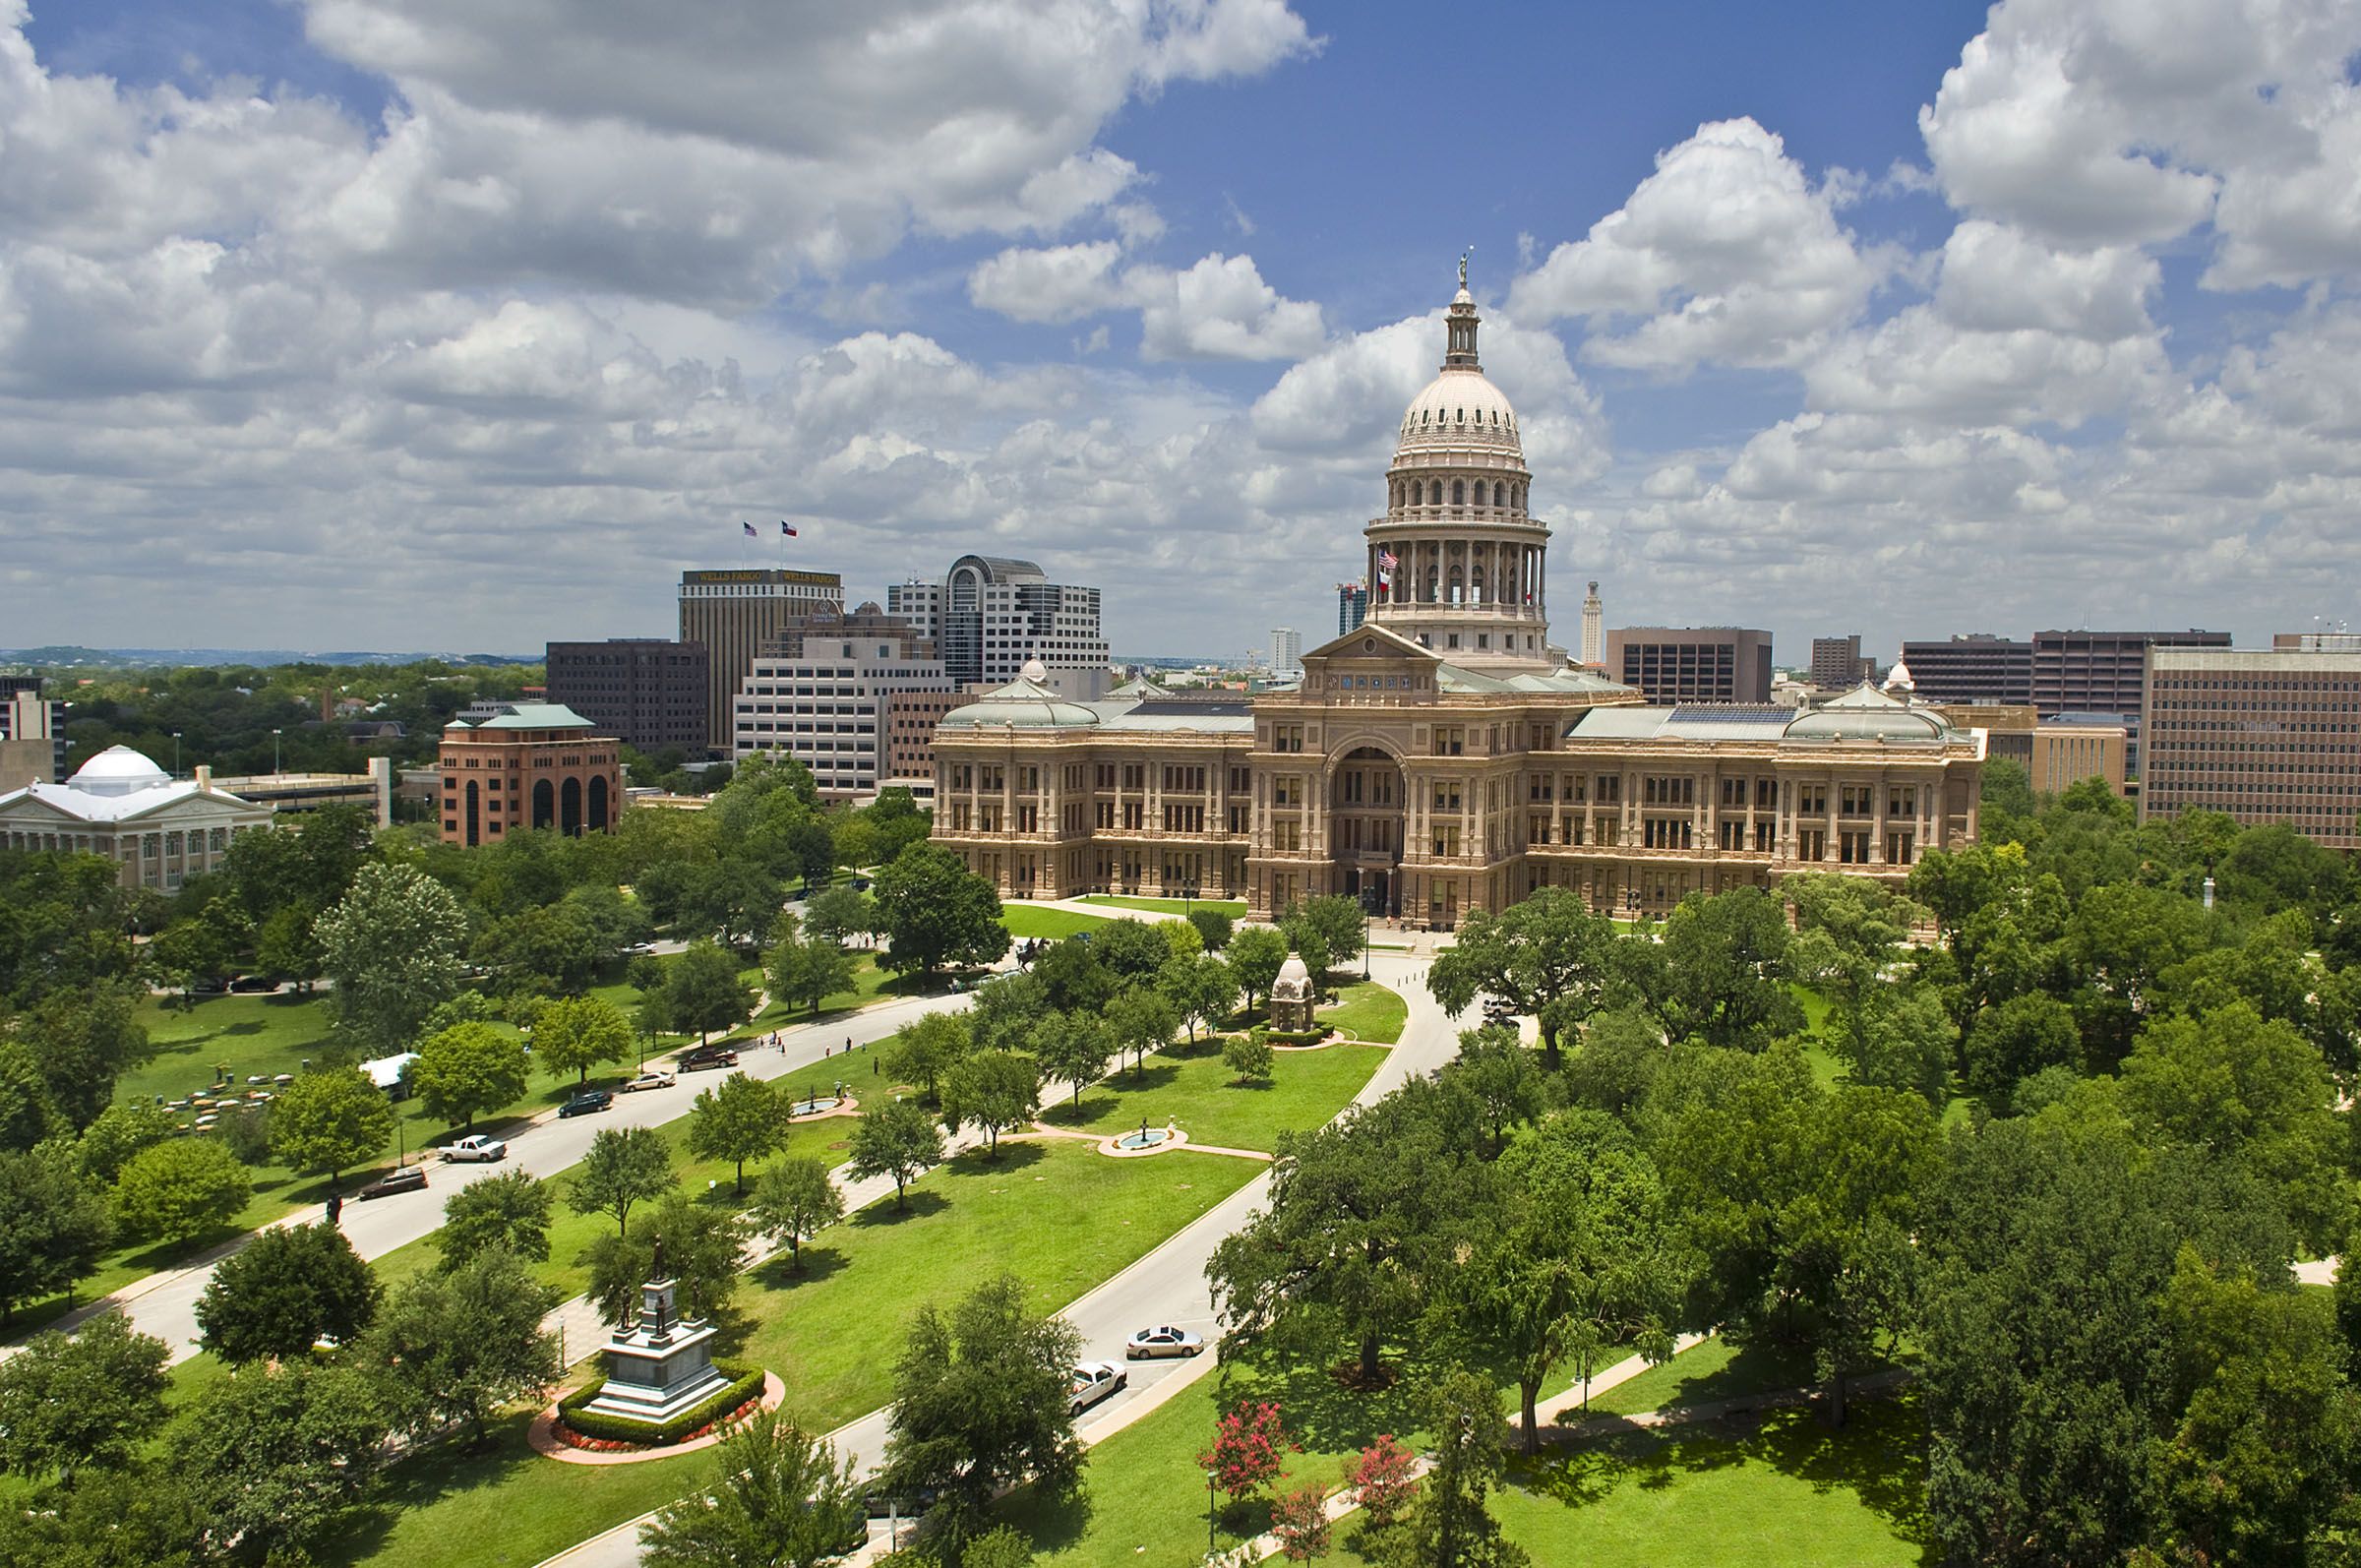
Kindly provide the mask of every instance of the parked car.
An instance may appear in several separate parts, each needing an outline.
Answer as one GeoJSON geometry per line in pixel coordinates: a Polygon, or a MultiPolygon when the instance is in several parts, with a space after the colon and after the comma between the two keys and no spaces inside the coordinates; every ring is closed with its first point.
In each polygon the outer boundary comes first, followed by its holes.
{"type": "Polygon", "coordinates": [[[438,1150],[446,1161],[456,1163],[481,1163],[496,1162],[506,1158],[509,1149],[505,1141],[485,1135],[469,1135],[438,1150]]]}
{"type": "Polygon", "coordinates": [[[428,1182],[425,1167],[421,1165],[402,1168],[359,1188],[356,1197],[362,1200],[370,1200],[399,1193],[426,1189],[428,1182]]]}
{"type": "Polygon", "coordinates": [[[680,1072],[736,1066],[739,1058],[736,1051],[726,1046],[715,1044],[690,1049],[676,1057],[676,1067],[680,1072]]]}
{"type": "Polygon", "coordinates": [[[1171,1357],[1195,1357],[1203,1351],[1204,1343],[1201,1335],[1176,1326],[1161,1325],[1136,1331],[1126,1343],[1125,1354],[1128,1359],[1156,1358],[1171,1357]]]}
{"type": "Polygon", "coordinates": [[[617,1093],[628,1093],[673,1087],[677,1081],[674,1073],[656,1069],[646,1069],[617,1087],[617,1093]]]}
{"type": "Polygon", "coordinates": [[[241,976],[229,982],[228,989],[232,994],[254,994],[276,993],[279,982],[274,978],[256,976],[241,976]]]}
{"type": "Polygon", "coordinates": [[[881,1491],[870,1491],[864,1495],[865,1511],[869,1519],[886,1519],[896,1515],[906,1523],[918,1519],[934,1507],[940,1495],[937,1488],[924,1487],[912,1495],[895,1498],[881,1491]]]}
{"type": "Polygon", "coordinates": [[[1103,1361],[1091,1361],[1078,1364],[1072,1371],[1069,1412],[1077,1416],[1127,1385],[1127,1372],[1114,1363],[1103,1361]]]}
{"type": "Polygon", "coordinates": [[[612,1106],[614,1097],[610,1091],[599,1089],[579,1091],[562,1105],[558,1113],[561,1118],[607,1111],[612,1106]]]}

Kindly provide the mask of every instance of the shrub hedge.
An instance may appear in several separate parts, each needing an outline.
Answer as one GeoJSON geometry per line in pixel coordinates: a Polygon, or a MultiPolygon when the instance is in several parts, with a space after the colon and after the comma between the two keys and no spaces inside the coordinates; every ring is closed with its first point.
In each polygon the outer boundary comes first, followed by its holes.
{"type": "Polygon", "coordinates": [[[746,1366],[716,1359],[713,1366],[731,1380],[727,1386],[706,1400],[659,1424],[583,1410],[597,1396],[604,1383],[594,1383],[565,1397],[559,1405],[561,1418],[568,1427],[588,1438],[660,1446],[679,1442],[761,1394],[765,1373],[760,1366],[746,1366]]]}
{"type": "Polygon", "coordinates": [[[1334,1031],[1327,1026],[1303,1031],[1265,1030],[1265,1037],[1273,1046],[1299,1046],[1314,1044],[1326,1039],[1334,1031]]]}

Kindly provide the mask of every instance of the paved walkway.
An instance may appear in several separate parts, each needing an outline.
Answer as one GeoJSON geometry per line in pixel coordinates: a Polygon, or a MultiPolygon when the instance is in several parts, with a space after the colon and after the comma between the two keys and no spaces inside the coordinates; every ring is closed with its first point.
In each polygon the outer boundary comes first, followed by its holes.
{"type": "MultiPolygon", "coordinates": [[[[1100,1441],[1157,1408],[1187,1382],[1211,1372],[1218,1359],[1219,1328],[1203,1271],[1216,1246],[1268,1199],[1269,1176],[1259,1173],[1242,1187],[1121,1272],[1066,1306],[1059,1314],[1075,1325],[1082,1338],[1084,1358],[1121,1360],[1124,1341],[1140,1324],[1161,1322],[1200,1329],[1208,1343],[1207,1353],[1192,1360],[1131,1362],[1131,1384],[1078,1427],[1085,1442],[1100,1441]]],[[[1433,1071],[1456,1055],[1458,1030],[1417,982],[1424,967],[1406,954],[1379,951],[1373,960],[1377,979],[1403,994],[1410,1009],[1402,1038],[1363,1086],[1353,1104],[1371,1105],[1412,1077],[1433,1071]]],[[[637,1531],[653,1513],[624,1522],[546,1560],[540,1568],[630,1568],[639,1562],[637,1531]]],[[[864,1476],[875,1470],[886,1444],[889,1409],[878,1409],[826,1434],[830,1444],[864,1476]]],[[[1153,920],[1170,918],[1152,913],[1074,905],[1079,912],[1153,920]]],[[[845,1559],[852,1565],[875,1560],[866,1552],[845,1559]]]]}
{"type": "MultiPolygon", "coordinates": [[[[478,1179],[516,1168],[547,1178],[579,1161],[597,1131],[614,1126],[654,1126],[686,1116],[694,1100],[696,1075],[686,1075],[675,1089],[618,1096],[612,1111],[561,1120],[552,1108],[506,1131],[510,1159],[491,1164],[429,1164],[431,1188],[371,1202],[347,1201],[340,1222],[348,1241],[364,1260],[375,1259],[441,1229],[444,1206],[454,1191],[478,1179]]],[[[765,1081],[841,1070],[847,1040],[869,1052],[918,1015],[969,1006],[972,994],[889,998],[811,1022],[780,1026],[781,1051],[741,1041],[739,1070],[765,1081]]],[[[65,1316],[56,1326],[71,1329],[100,1310],[121,1309],[136,1329],[164,1341],[175,1363],[198,1353],[195,1307],[218,1262],[251,1241],[252,1232],[175,1268],[145,1277],[65,1316]]],[[[604,1340],[604,1329],[572,1302],[559,1307],[568,1355],[575,1358],[604,1340]]],[[[326,1217],[316,1204],[278,1218],[273,1227],[317,1223],[326,1217]]]]}

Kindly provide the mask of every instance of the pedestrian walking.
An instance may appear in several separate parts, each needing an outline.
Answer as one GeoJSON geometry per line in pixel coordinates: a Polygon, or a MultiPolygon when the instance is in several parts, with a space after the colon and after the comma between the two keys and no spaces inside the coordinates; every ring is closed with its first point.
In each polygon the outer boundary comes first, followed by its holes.
{"type": "Polygon", "coordinates": [[[341,1195],[332,1192],[326,1204],[326,1218],[332,1228],[338,1226],[342,1203],[341,1195]]]}

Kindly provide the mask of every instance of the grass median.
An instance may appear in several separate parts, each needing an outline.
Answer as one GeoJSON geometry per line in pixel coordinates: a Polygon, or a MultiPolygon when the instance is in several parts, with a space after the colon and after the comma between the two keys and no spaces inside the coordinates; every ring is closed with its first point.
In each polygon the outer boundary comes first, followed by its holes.
{"type": "MultiPolygon", "coordinates": [[[[1506,1538],[1526,1547],[1537,1564],[1581,1563],[1597,1568],[1898,1567],[1921,1562],[1925,1528],[1920,1506],[1926,1429],[1912,1398],[1858,1401],[1846,1429],[1831,1432],[1806,1410],[1772,1412],[1757,1420],[1707,1422],[1546,1451],[1538,1462],[1511,1461],[1511,1483],[1492,1495],[1506,1538]]],[[[1204,1473],[1195,1458],[1210,1443],[1217,1416],[1242,1398],[1272,1399],[1301,1450],[1286,1455],[1283,1488],[1311,1480],[1335,1489],[1348,1457],[1384,1432],[1423,1446],[1417,1392],[1424,1369],[1410,1366],[1395,1387],[1374,1397],[1342,1391],[1324,1368],[1281,1374],[1230,1367],[1195,1382],[1152,1414],[1093,1447],[1084,1476],[1086,1503],[1056,1510],[1021,1488],[1002,1505],[999,1516],[1032,1538],[1042,1568],[1087,1568],[1120,1562],[1143,1568],[1192,1568],[1204,1558],[1208,1519],[1204,1473]]],[[[1216,1544],[1231,1546],[1268,1526],[1268,1495],[1239,1505],[1217,1502],[1216,1544]]],[[[1350,1514],[1337,1530],[1334,1563],[1352,1568],[1365,1561],[1345,1546],[1359,1520],[1350,1514]]]]}
{"type": "Polygon", "coordinates": [[[1061,938],[1101,928],[1121,917],[1091,916],[1068,910],[1031,906],[1020,901],[1003,905],[1000,922],[1014,939],[1061,938]]]}
{"type": "MultiPolygon", "coordinates": [[[[762,1363],[786,1382],[789,1413],[815,1429],[831,1429],[885,1403],[905,1325],[923,1302],[944,1302],[1003,1269],[1019,1275],[1042,1309],[1061,1307],[1110,1278],[1231,1194],[1258,1172],[1249,1162],[1180,1152],[1145,1161],[1111,1161],[1078,1144],[1046,1140],[1004,1144],[997,1160],[967,1155],[914,1184],[905,1211],[884,1200],[807,1243],[800,1275],[778,1258],[748,1277],[735,1305],[753,1324],[733,1358],[762,1363]]],[[[326,1561],[344,1565],[436,1562],[448,1568],[522,1568],[683,1493],[710,1474],[709,1454],[604,1470],[556,1464],[523,1449],[521,1412],[499,1424],[483,1452],[433,1451],[395,1468],[380,1499],[326,1561]]]]}
{"type": "Polygon", "coordinates": [[[1318,1021],[1343,1033],[1349,1039],[1391,1045],[1397,1043],[1407,1022],[1408,1004],[1398,993],[1380,984],[1366,981],[1346,986],[1340,993],[1336,1004],[1318,1011],[1318,1021]]]}
{"type": "Polygon", "coordinates": [[[1054,1125],[1106,1135],[1136,1128],[1144,1118],[1151,1126],[1178,1125],[1196,1143],[1272,1152],[1280,1132],[1318,1127],[1349,1104],[1384,1059],[1383,1048],[1353,1045],[1276,1054],[1273,1080],[1260,1084],[1239,1083],[1213,1044],[1154,1053],[1137,1073],[1127,1066],[1082,1092],[1078,1109],[1070,1095],[1046,1108],[1042,1119],[1054,1125]]]}
{"type": "Polygon", "coordinates": [[[1084,896],[1082,902],[1185,918],[1192,911],[1203,910],[1226,915],[1235,920],[1242,920],[1247,912],[1244,900],[1199,899],[1195,900],[1143,896],[1101,894],[1084,896]]]}

